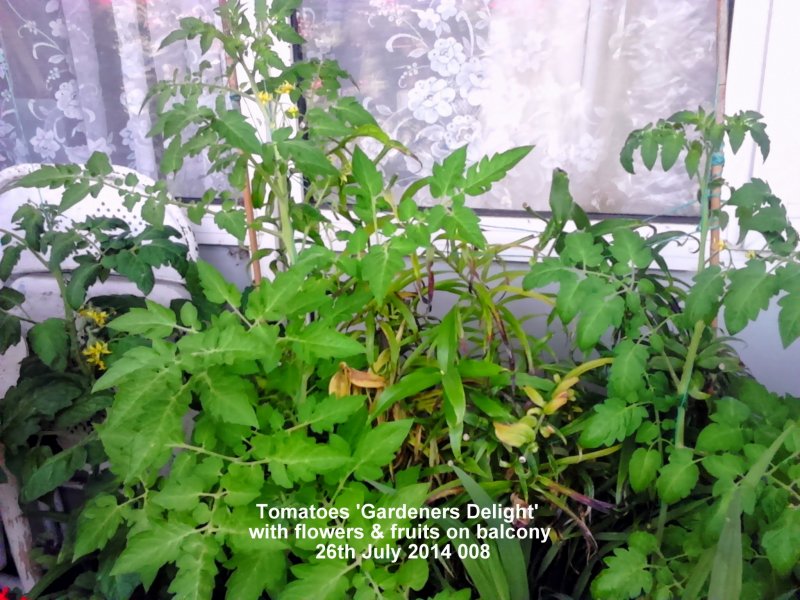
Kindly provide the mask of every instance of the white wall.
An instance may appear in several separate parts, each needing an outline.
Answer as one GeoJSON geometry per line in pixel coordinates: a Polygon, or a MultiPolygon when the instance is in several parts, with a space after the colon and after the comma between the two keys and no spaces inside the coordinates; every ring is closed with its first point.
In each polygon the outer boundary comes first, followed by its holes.
{"type": "MultiPolygon", "coordinates": [[[[777,196],[783,199],[796,228],[800,229],[800,104],[800,68],[797,63],[800,52],[800,2],[796,0],[736,0],[731,42],[726,109],[728,114],[741,110],[755,109],[764,115],[772,145],[768,160],[763,163],[755,145],[749,143],[734,157],[728,153],[725,175],[735,186],[753,176],[767,180],[777,196]]],[[[800,340],[783,350],[777,331],[778,308],[774,305],[757,320],[738,335],[745,343],[741,350],[743,360],[757,378],[774,391],[791,393],[800,396],[800,340]]]]}

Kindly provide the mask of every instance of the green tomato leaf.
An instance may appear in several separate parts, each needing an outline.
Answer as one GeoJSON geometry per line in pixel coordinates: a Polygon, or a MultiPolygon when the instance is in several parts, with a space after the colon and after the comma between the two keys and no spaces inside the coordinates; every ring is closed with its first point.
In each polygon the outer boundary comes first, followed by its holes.
{"type": "Polygon", "coordinates": [[[252,439],[253,455],[260,460],[267,460],[273,477],[281,486],[290,487],[294,481],[311,482],[319,475],[323,475],[346,465],[351,459],[346,445],[330,444],[319,444],[302,432],[297,431],[290,434],[283,433],[269,436],[259,435],[252,439]]]}
{"type": "Polygon", "coordinates": [[[483,194],[489,191],[494,183],[500,180],[515,166],[529,154],[534,146],[522,146],[498,153],[490,157],[485,157],[468,168],[465,183],[465,192],[469,195],[475,196],[483,194]]]}
{"type": "Polygon", "coordinates": [[[716,452],[735,452],[741,449],[744,443],[743,433],[740,427],[721,423],[712,423],[703,428],[699,435],[696,444],[696,449],[701,452],[713,453],[716,452]]]}
{"type": "Polygon", "coordinates": [[[595,407],[595,414],[590,416],[580,437],[579,443],[586,448],[594,448],[602,445],[609,446],[631,434],[638,429],[643,419],[647,417],[647,409],[637,405],[629,405],[617,398],[610,398],[595,407]]]}
{"type": "Polygon", "coordinates": [[[250,380],[238,376],[219,366],[215,366],[202,373],[193,376],[192,381],[198,391],[203,408],[215,419],[221,422],[242,425],[250,427],[259,427],[254,408],[257,401],[257,395],[256,388],[250,380]]]}
{"type": "Polygon", "coordinates": [[[66,287],[66,291],[65,298],[70,306],[76,310],[82,306],[85,300],[87,291],[90,286],[95,283],[103,271],[103,267],[97,263],[87,263],[79,266],[72,272],[66,287]]]}
{"type": "Polygon", "coordinates": [[[592,597],[598,600],[617,600],[637,598],[652,587],[653,579],[648,567],[646,556],[636,549],[614,549],[614,555],[603,560],[607,566],[595,579],[591,585],[592,597]]]}
{"type": "Polygon", "coordinates": [[[392,283],[405,266],[402,256],[398,251],[392,249],[389,244],[382,244],[371,247],[361,263],[361,271],[362,277],[369,285],[371,291],[379,305],[383,303],[392,283]]]}
{"type": "Polygon", "coordinates": [[[280,595],[280,600],[308,600],[312,597],[316,600],[337,600],[347,597],[346,593],[349,587],[347,573],[351,570],[345,562],[328,560],[322,563],[314,564],[303,564],[295,566],[292,570],[297,578],[288,585],[280,595]]]}
{"type": "Polygon", "coordinates": [[[144,579],[149,575],[155,574],[164,564],[175,561],[181,553],[180,549],[186,538],[199,534],[191,525],[177,522],[163,522],[159,523],[150,523],[150,527],[133,535],[129,538],[125,549],[118,558],[111,572],[112,576],[128,573],[138,573],[144,579]]]}
{"type": "Polygon", "coordinates": [[[51,318],[33,326],[28,334],[28,340],[34,353],[47,365],[55,371],[65,371],[69,355],[69,337],[66,327],[66,323],[63,319],[51,318]]]}
{"type": "Polygon", "coordinates": [[[200,282],[207,299],[212,302],[219,304],[226,303],[235,308],[239,308],[241,301],[241,294],[234,284],[228,283],[218,270],[207,262],[201,261],[197,261],[197,268],[200,282]]]}
{"type": "Polygon", "coordinates": [[[725,279],[720,267],[716,265],[707,268],[695,276],[693,285],[690,289],[685,304],[684,313],[688,325],[693,325],[700,320],[708,324],[716,317],[721,301],[722,294],[725,286],[725,279]]]}
{"type": "Polygon", "coordinates": [[[781,308],[779,315],[779,329],[783,346],[787,348],[795,342],[800,336],[800,291],[786,295],[778,303],[781,308]]]}
{"type": "Polygon", "coordinates": [[[193,536],[186,539],[181,546],[181,551],[176,560],[177,573],[171,583],[168,591],[173,592],[175,598],[179,598],[187,600],[209,600],[213,595],[215,587],[215,577],[218,570],[215,559],[220,550],[220,542],[210,535],[193,536]]]}
{"type": "Polygon", "coordinates": [[[467,146],[463,146],[449,155],[441,164],[435,163],[432,169],[432,176],[430,182],[431,195],[435,198],[440,198],[447,195],[451,195],[455,191],[463,186],[464,182],[464,170],[466,166],[467,150],[467,146]]]}
{"type": "MultiPolygon", "coordinates": [[[[230,569],[235,569],[226,584],[226,600],[260,600],[264,595],[264,591],[271,591],[278,587],[285,577],[287,568],[285,552],[269,550],[259,550],[258,552],[246,553],[236,553],[230,562],[225,565],[230,569]]],[[[270,596],[278,596],[273,592],[270,596]]]]}
{"type": "Polygon", "coordinates": [[[24,502],[31,502],[58,487],[71,478],[75,473],[86,465],[87,458],[86,449],[79,445],[60,452],[49,458],[25,480],[21,490],[20,498],[24,502]]]}
{"type": "Polygon", "coordinates": [[[353,454],[356,460],[353,469],[356,477],[361,480],[378,479],[382,476],[381,468],[390,463],[405,440],[414,421],[408,420],[393,421],[380,424],[369,431],[358,444],[353,454]]]}
{"type": "Polygon", "coordinates": [[[727,328],[731,334],[735,334],[742,330],[749,322],[755,319],[760,311],[768,308],[771,299],[778,291],[776,276],[767,272],[765,262],[757,260],[749,261],[745,268],[732,271],[729,275],[730,283],[728,292],[724,300],[724,317],[727,328]]]}
{"type": "Polygon", "coordinates": [[[231,110],[218,115],[218,118],[212,121],[211,128],[230,145],[237,149],[253,155],[261,155],[262,145],[258,138],[255,128],[251,124],[247,122],[243,114],[237,110],[231,110]]]}
{"type": "Polygon", "coordinates": [[[640,492],[646,489],[655,479],[657,471],[662,467],[662,460],[660,452],[654,449],[637,448],[631,457],[629,465],[629,477],[631,488],[636,492],[640,492]]]}
{"type": "Polygon", "coordinates": [[[761,544],[771,565],[780,576],[787,577],[800,562],[800,511],[792,507],[787,507],[771,528],[762,535],[761,544]]]}
{"type": "Polygon", "coordinates": [[[295,351],[308,357],[329,358],[344,358],[365,353],[365,349],[360,343],[351,337],[331,329],[324,323],[318,321],[292,335],[287,335],[278,341],[283,342],[289,342],[293,344],[295,351]]]}
{"type": "Polygon", "coordinates": [[[657,484],[658,495],[665,503],[672,504],[687,497],[692,492],[699,478],[699,469],[692,459],[692,454],[691,450],[684,448],[674,450],[669,459],[669,463],[660,469],[657,484]]]}
{"type": "Polygon", "coordinates": [[[646,371],[649,354],[647,347],[629,340],[624,340],[618,344],[614,350],[615,357],[610,369],[609,384],[610,393],[615,396],[622,397],[635,393],[643,388],[645,381],[644,376],[646,371]]]}
{"type": "Polygon", "coordinates": [[[149,300],[145,300],[147,309],[131,308],[128,312],[113,320],[108,325],[109,329],[135,335],[141,335],[153,339],[160,339],[171,335],[177,323],[174,311],[149,300]]]}
{"type": "Polygon", "coordinates": [[[96,550],[103,548],[114,535],[122,522],[125,507],[118,505],[116,498],[109,494],[100,494],[90,500],[78,516],[77,535],[74,548],[73,561],[96,550]]]}
{"type": "Polygon", "coordinates": [[[222,209],[214,214],[214,221],[217,226],[224,231],[230,234],[240,242],[244,241],[247,231],[246,219],[244,211],[236,209],[222,209]]]}

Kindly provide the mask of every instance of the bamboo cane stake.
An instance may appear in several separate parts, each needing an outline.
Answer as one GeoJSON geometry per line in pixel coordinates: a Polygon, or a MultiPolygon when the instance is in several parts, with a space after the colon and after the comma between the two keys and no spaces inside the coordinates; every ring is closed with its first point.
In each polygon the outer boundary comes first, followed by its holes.
{"type": "MultiPolygon", "coordinates": [[[[722,123],[724,119],[727,77],[729,34],[729,19],[728,0],[717,0],[717,85],[715,103],[715,117],[717,123],[722,123]]],[[[719,223],[717,220],[710,232],[711,253],[709,261],[711,265],[718,265],[720,261],[720,234],[719,223]]],[[[721,188],[718,184],[711,188],[709,203],[710,212],[719,211],[721,204],[721,188]]],[[[711,168],[710,176],[712,181],[716,180],[722,175],[723,163],[715,164],[711,168]]]]}
{"type": "MultiPolygon", "coordinates": [[[[262,279],[262,275],[260,261],[258,254],[259,247],[257,233],[254,227],[255,218],[251,186],[249,177],[245,177],[242,201],[245,213],[245,219],[247,227],[248,243],[250,256],[252,279],[254,285],[258,286],[262,279]]],[[[226,63],[230,73],[228,83],[229,87],[239,90],[238,80],[232,58],[226,54],[226,63]]],[[[219,5],[222,9],[227,4],[227,0],[219,0],[219,5]]],[[[228,24],[223,18],[223,29],[229,29],[228,24]]]]}

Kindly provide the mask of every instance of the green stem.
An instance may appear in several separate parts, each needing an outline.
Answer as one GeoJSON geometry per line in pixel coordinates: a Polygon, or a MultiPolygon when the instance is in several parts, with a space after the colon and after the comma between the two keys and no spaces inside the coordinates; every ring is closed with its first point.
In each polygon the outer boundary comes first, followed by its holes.
{"type": "Polygon", "coordinates": [[[686,401],[693,371],[694,365],[702,335],[706,327],[704,321],[698,321],[695,325],[693,333],[687,353],[681,377],[677,391],[680,398],[676,420],[676,426],[675,445],[678,449],[684,447],[685,414],[686,410],[686,401]]]}

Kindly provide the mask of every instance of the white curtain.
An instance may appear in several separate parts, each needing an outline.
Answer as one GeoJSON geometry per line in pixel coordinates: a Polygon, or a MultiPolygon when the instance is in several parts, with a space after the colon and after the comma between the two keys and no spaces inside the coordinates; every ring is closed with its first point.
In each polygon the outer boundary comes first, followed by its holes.
{"type": "Polygon", "coordinates": [[[505,183],[473,203],[476,207],[496,209],[546,208],[552,169],[559,166],[570,174],[574,196],[584,207],[595,212],[650,214],[691,214],[697,209],[685,174],[677,167],[670,173],[648,173],[640,163],[633,178],[619,166],[618,156],[628,131],[681,109],[712,108],[715,86],[715,0],[311,0],[305,0],[299,26],[311,56],[335,57],[353,76],[356,84],[352,91],[377,114],[390,133],[411,147],[420,162],[396,155],[386,169],[401,172],[401,181],[430,171],[431,164],[468,142],[472,159],[519,145],[536,144],[535,150],[505,183]]]}
{"type": "MultiPolygon", "coordinates": [[[[180,17],[191,16],[213,21],[218,0],[0,0],[0,168],[23,162],[83,162],[96,150],[107,152],[114,163],[128,166],[152,177],[157,177],[159,157],[163,150],[162,142],[146,137],[155,117],[147,107],[139,112],[150,85],[158,81],[172,78],[174,72],[196,67],[200,60],[198,44],[181,42],[159,51],[158,47],[165,36],[177,28],[180,17]]],[[[183,171],[169,184],[174,194],[191,197],[199,196],[211,185],[224,186],[224,175],[207,176],[207,160],[199,157],[186,163],[183,171]]],[[[209,78],[221,78],[224,65],[221,55],[210,57],[216,68],[209,71],[209,78]]]]}

